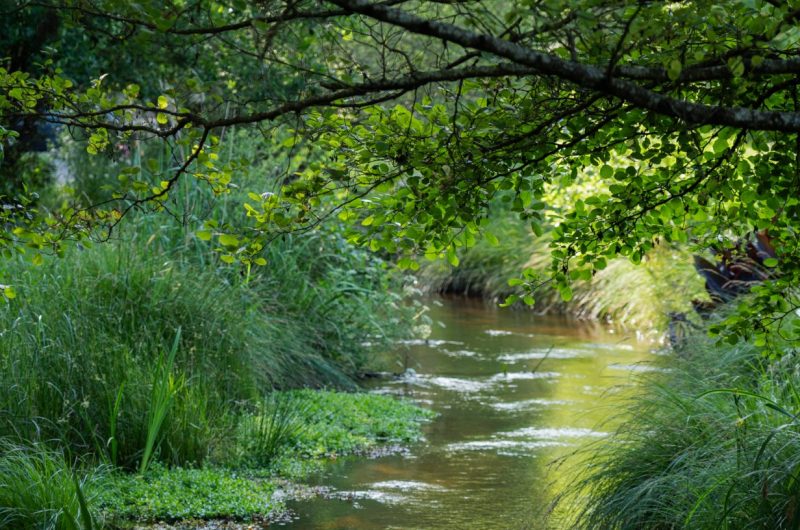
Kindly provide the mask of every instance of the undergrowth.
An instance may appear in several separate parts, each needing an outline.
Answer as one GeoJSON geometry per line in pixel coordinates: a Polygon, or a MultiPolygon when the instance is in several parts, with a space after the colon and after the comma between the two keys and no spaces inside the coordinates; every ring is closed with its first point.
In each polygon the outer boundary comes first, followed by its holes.
{"type": "Polygon", "coordinates": [[[272,498],[275,476],[299,479],[320,468],[328,459],[366,451],[379,445],[414,442],[420,438],[420,423],[432,417],[431,412],[391,397],[374,394],[333,392],[306,389],[275,393],[267,397],[252,415],[243,417],[238,437],[229,441],[230,452],[225,466],[213,465],[200,469],[166,468],[158,465],[143,475],[113,474],[107,480],[98,502],[99,510],[110,520],[172,520],[196,518],[254,519],[281,509],[281,504],[272,498]]]}
{"type": "Polygon", "coordinates": [[[97,526],[89,508],[97,492],[102,474],[99,470],[86,471],[74,469],[63,453],[40,447],[24,447],[1,441],[0,446],[0,527],[5,528],[52,530],[91,530],[97,526]]]}

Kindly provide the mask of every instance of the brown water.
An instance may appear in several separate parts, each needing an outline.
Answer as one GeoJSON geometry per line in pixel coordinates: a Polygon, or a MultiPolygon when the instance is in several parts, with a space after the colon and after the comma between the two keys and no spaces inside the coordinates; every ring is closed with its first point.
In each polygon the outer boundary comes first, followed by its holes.
{"type": "Polygon", "coordinates": [[[451,299],[432,304],[431,316],[438,322],[429,340],[409,342],[392,353],[392,361],[407,359],[410,368],[402,377],[379,381],[373,391],[405,396],[441,414],[424,428],[426,441],[413,446],[409,454],[371,459],[345,458],[327,468],[325,473],[314,478],[313,483],[331,488],[331,495],[289,504],[298,517],[287,529],[514,529],[543,527],[543,514],[558,488],[570,477],[569,465],[555,466],[551,463],[589,441],[601,439],[613,426],[606,421],[615,415],[613,408],[619,393],[630,387],[632,372],[649,369],[653,356],[648,345],[638,344],[635,338],[595,325],[495,308],[473,300],[451,299]]]}

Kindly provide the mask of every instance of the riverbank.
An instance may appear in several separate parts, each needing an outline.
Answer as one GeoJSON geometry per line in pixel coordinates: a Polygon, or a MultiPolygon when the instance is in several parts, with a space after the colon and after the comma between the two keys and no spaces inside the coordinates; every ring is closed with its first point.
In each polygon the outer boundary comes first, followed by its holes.
{"type": "Polygon", "coordinates": [[[285,237],[262,252],[263,263],[246,270],[226,264],[208,243],[175,225],[151,226],[146,218],[141,226],[129,226],[119,239],[95,247],[75,246],[62,257],[33,266],[19,258],[0,263],[0,275],[15,282],[0,310],[0,427],[0,520],[21,528],[89,529],[108,521],[155,520],[189,517],[254,518],[280,513],[281,503],[272,499],[277,480],[297,479],[338,455],[366,451],[380,444],[405,444],[416,438],[425,412],[386,397],[292,389],[305,387],[354,390],[363,374],[381,368],[373,354],[394,341],[413,337],[414,315],[420,310],[392,291],[396,284],[383,261],[346,243],[335,231],[321,230],[301,238],[285,237]]]}
{"type": "Polygon", "coordinates": [[[208,524],[267,522],[286,518],[286,490],[304,491],[293,484],[341,457],[349,455],[392,452],[421,439],[421,423],[431,419],[435,414],[399,399],[373,394],[307,390],[272,393],[270,403],[261,412],[242,421],[237,436],[228,441],[225,454],[199,467],[168,467],[157,462],[142,473],[127,473],[104,466],[71,469],[72,465],[65,453],[38,447],[6,446],[0,460],[0,513],[5,521],[25,527],[64,529],[75,523],[79,529],[128,527],[136,525],[183,524],[187,521],[203,521],[208,524]],[[14,478],[30,482],[18,491],[12,491],[14,478]],[[60,479],[63,490],[56,493],[49,491],[60,479]],[[79,478],[76,486],[69,478],[74,473],[79,478]],[[26,490],[29,496],[23,497],[18,494],[26,490]]]}
{"type": "Polygon", "coordinates": [[[128,522],[178,522],[182,520],[265,521],[280,519],[286,515],[284,491],[290,488],[288,481],[301,480],[330,462],[347,455],[368,454],[381,448],[389,451],[419,440],[421,436],[420,425],[435,415],[431,412],[392,397],[361,393],[347,393],[313,390],[274,393],[272,398],[280,409],[264,410],[268,417],[255,417],[241,426],[243,433],[239,440],[232,440],[225,460],[234,465],[205,467],[199,469],[158,467],[138,475],[114,473],[107,476],[98,492],[95,505],[105,521],[115,526],[128,522]]]}
{"type": "MultiPolygon", "coordinates": [[[[579,477],[571,483],[562,499],[560,526],[579,529],[612,528],[622,530],[657,528],[694,529],[791,529],[800,526],[800,489],[797,479],[800,450],[800,365],[792,343],[780,343],[786,338],[770,337],[782,355],[767,356],[754,341],[718,342],[700,330],[690,334],[675,354],[659,358],[654,367],[658,369],[635,378],[640,389],[635,398],[618,403],[618,412],[624,421],[612,436],[578,453],[579,477]]],[[[787,317],[787,331],[798,319],[787,317]]]]}

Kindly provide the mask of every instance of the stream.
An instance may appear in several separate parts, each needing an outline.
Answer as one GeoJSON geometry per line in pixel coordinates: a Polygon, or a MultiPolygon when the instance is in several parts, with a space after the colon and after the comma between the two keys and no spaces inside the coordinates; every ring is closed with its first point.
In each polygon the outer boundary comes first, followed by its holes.
{"type": "Polygon", "coordinates": [[[614,427],[615,405],[621,392],[630,391],[633,373],[652,369],[652,346],[604,325],[500,309],[479,301],[451,298],[430,302],[433,331],[428,340],[409,341],[391,352],[389,362],[401,373],[404,363],[409,369],[401,377],[378,380],[370,390],[406,397],[440,414],[424,427],[425,441],[412,446],[409,452],[372,459],[343,458],[326,467],[325,472],[311,478],[311,484],[328,488],[329,494],[288,504],[298,517],[281,528],[294,529],[541,529],[543,514],[559,487],[572,477],[568,465],[553,465],[554,461],[590,441],[602,439],[614,427]]]}

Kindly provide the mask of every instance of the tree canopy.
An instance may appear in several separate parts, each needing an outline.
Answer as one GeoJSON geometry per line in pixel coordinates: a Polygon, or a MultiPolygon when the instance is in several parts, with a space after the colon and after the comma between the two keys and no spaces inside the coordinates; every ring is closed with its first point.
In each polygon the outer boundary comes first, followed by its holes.
{"type": "Polygon", "coordinates": [[[516,280],[529,303],[539,282],[556,282],[565,300],[571,296],[570,279],[587,278],[618,254],[637,262],[659,241],[721,248],[754,230],[768,230],[779,257],[767,264],[781,270],[720,328],[731,337],[763,333],[796,309],[800,262],[796,223],[800,212],[800,113],[798,106],[800,1],[750,0],[713,1],[407,0],[11,0],[0,9],[4,59],[0,71],[0,144],[6,154],[3,175],[14,182],[14,162],[44,123],[60,126],[85,140],[88,153],[106,157],[133,143],[162,143],[172,151],[172,165],[166,173],[138,160],[122,158],[112,193],[100,202],[71,201],[59,209],[42,209],[22,181],[10,188],[4,200],[2,243],[7,252],[55,253],[67,239],[106,238],[132,209],[172,209],[171,194],[179,182],[189,180],[223,194],[235,187],[247,164],[220,161],[227,129],[251,126],[288,153],[302,153],[302,160],[286,169],[278,187],[248,190],[247,223],[235,226],[208,219],[196,235],[218,243],[223,261],[261,264],[259,253],[277,233],[313,229],[332,215],[349,224],[350,240],[398,256],[400,266],[415,269],[419,257],[445,257],[457,265],[456,249],[480,238],[490,203],[503,200],[538,233],[551,224],[553,267],[546,279],[526,271],[516,280]],[[545,201],[547,190],[589,177],[596,180],[592,192],[565,208],[554,208],[545,201]]]}

